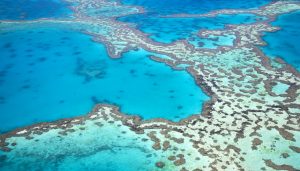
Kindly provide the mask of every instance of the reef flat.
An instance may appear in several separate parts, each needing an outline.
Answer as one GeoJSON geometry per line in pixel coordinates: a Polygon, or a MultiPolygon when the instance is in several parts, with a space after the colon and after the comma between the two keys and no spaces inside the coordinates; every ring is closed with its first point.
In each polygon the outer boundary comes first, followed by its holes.
{"type": "MultiPolygon", "coordinates": [[[[167,64],[176,69],[185,69],[191,74],[198,84],[211,98],[203,108],[202,114],[191,116],[178,122],[172,122],[160,118],[151,120],[142,120],[137,116],[130,116],[122,114],[116,106],[99,105],[88,115],[81,117],[40,124],[18,129],[8,133],[0,135],[0,168],[6,169],[22,167],[28,169],[45,167],[39,162],[56,161],[49,165],[49,169],[67,170],[72,167],[79,169],[100,169],[103,159],[100,151],[118,151],[114,148],[120,148],[120,151],[111,156],[117,156],[127,148],[133,148],[138,150],[133,157],[139,161],[133,164],[130,170],[300,170],[300,73],[286,62],[280,59],[270,60],[257,46],[267,45],[261,38],[264,32],[276,32],[279,28],[270,24],[280,15],[300,10],[300,1],[275,1],[256,9],[230,9],[218,10],[204,14],[176,14],[163,17],[211,17],[221,14],[252,14],[266,17],[253,23],[228,25],[223,29],[214,30],[206,29],[200,30],[198,35],[204,38],[233,35],[234,39],[232,45],[219,46],[215,49],[196,47],[185,40],[180,40],[170,43],[160,43],[150,39],[148,35],[140,31],[133,25],[116,20],[117,17],[147,12],[140,7],[124,5],[118,2],[101,0],[68,0],[72,4],[73,18],[69,19],[41,19],[29,21],[1,21],[0,27],[3,31],[7,30],[53,26],[70,28],[92,36],[94,41],[104,43],[111,58],[119,58],[123,53],[140,48],[152,52],[169,56],[165,59],[160,56],[150,56],[153,60],[167,64]],[[118,140],[105,140],[105,136],[121,137],[123,144],[118,140]],[[115,133],[106,135],[105,129],[115,133]],[[30,165],[28,161],[36,164],[30,165]],[[77,162],[82,164],[74,166],[77,162]]],[[[107,166],[107,170],[122,170],[117,163],[111,163],[112,168],[107,166]]]]}

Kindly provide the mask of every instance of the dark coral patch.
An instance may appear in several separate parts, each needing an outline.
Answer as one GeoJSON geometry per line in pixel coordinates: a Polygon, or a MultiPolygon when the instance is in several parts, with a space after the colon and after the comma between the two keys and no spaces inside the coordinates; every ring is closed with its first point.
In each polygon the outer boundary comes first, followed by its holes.
{"type": "Polygon", "coordinates": [[[4,155],[0,155],[0,165],[2,161],[3,163],[5,161],[7,157],[4,155]]]}
{"type": "Polygon", "coordinates": [[[7,49],[12,47],[12,43],[8,42],[9,43],[5,43],[3,46],[3,48],[7,49]]]}
{"type": "Polygon", "coordinates": [[[5,98],[6,97],[0,96],[0,104],[4,104],[6,100],[5,98]]]}
{"type": "Polygon", "coordinates": [[[180,110],[184,107],[180,105],[176,107],[178,108],[176,109],[180,110]]]}
{"type": "Polygon", "coordinates": [[[38,58],[39,63],[40,62],[43,62],[47,60],[47,58],[45,57],[42,57],[38,58]]]}
{"type": "Polygon", "coordinates": [[[82,53],[79,51],[77,51],[72,54],[74,55],[80,55],[82,53]]]}
{"type": "Polygon", "coordinates": [[[27,84],[25,85],[24,85],[20,88],[24,89],[28,89],[32,87],[31,86],[27,84]]]}

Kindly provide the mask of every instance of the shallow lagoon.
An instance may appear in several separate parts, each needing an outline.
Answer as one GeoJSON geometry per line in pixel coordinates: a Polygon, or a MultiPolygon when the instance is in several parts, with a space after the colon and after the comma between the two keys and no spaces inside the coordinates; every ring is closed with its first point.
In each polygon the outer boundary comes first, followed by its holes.
{"type": "Polygon", "coordinates": [[[106,103],[119,105],[122,112],[130,114],[138,114],[145,119],[162,118],[178,121],[191,115],[200,113],[203,104],[208,98],[196,84],[191,75],[184,71],[175,71],[165,64],[152,61],[147,56],[151,54],[143,50],[127,52],[121,59],[113,59],[109,58],[103,45],[93,42],[89,36],[69,30],[62,30],[51,28],[41,28],[34,30],[23,30],[1,34],[0,55],[3,61],[0,65],[0,108],[1,112],[0,119],[1,124],[0,131],[6,131],[18,127],[32,124],[37,122],[48,121],[81,115],[89,112],[96,103],[106,103]]]}

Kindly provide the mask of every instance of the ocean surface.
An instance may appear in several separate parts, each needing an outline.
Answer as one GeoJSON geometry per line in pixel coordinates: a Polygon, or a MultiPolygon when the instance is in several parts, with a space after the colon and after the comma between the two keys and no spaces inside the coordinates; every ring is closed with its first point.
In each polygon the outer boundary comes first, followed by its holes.
{"type": "Polygon", "coordinates": [[[273,0],[255,0],[251,1],[247,0],[212,0],[208,1],[204,0],[184,0],[186,1],[178,0],[169,1],[167,0],[121,0],[122,3],[126,5],[134,5],[141,6],[147,11],[149,15],[165,15],[182,13],[195,14],[200,14],[220,9],[240,9],[253,8],[257,8],[266,4],[272,1],[273,0]]]}
{"type": "Polygon", "coordinates": [[[205,18],[164,18],[146,13],[147,14],[132,15],[119,18],[120,21],[127,22],[135,24],[138,29],[150,35],[150,38],[155,41],[163,43],[170,43],[179,40],[187,40],[196,47],[209,48],[215,49],[219,46],[224,45],[232,46],[235,37],[233,35],[213,37],[212,39],[200,38],[198,35],[199,30],[210,29],[224,29],[225,25],[230,24],[249,24],[254,22],[257,20],[263,20],[263,17],[258,17],[254,15],[249,14],[229,15],[218,15],[217,17],[205,18]]]}
{"type": "Polygon", "coordinates": [[[71,11],[68,7],[70,4],[60,0],[13,0],[15,1],[7,0],[1,0],[0,3],[0,20],[26,20],[42,18],[51,18],[64,17],[68,17],[71,15],[71,11]]]}
{"type": "Polygon", "coordinates": [[[147,0],[122,0],[121,3],[128,5],[138,5],[143,7],[147,12],[143,14],[131,15],[119,18],[120,21],[129,22],[135,24],[138,29],[146,33],[148,33],[153,40],[164,43],[169,43],[183,39],[188,40],[193,45],[197,47],[210,48],[214,49],[221,45],[232,45],[233,43],[234,36],[228,35],[227,37],[221,36],[210,39],[206,39],[198,37],[198,31],[204,29],[222,29],[227,24],[243,24],[252,23],[258,20],[263,20],[264,18],[249,14],[229,15],[218,15],[217,17],[205,18],[165,18],[166,15],[186,13],[187,14],[201,14],[220,9],[234,9],[257,8],[266,4],[271,0],[261,0],[251,1],[243,0],[234,2],[226,0],[216,0],[212,1],[198,0],[189,0],[185,1],[177,0],[173,1],[161,0],[155,0],[151,1],[147,0]]]}
{"type": "Polygon", "coordinates": [[[299,20],[300,16],[300,12],[294,12],[296,13],[286,14],[278,17],[278,19],[272,23],[272,25],[277,26],[281,28],[282,29],[276,32],[266,33],[263,39],[269,45],[262,47],[262,49],[265,54],[272,58],[278,57],[282,59],[294,67],[299,71],[300,71],[300,45],[299,40],[300,34],[299,29],[300,31],[300,24],[299,20]]]}
{"type": "Polygon", "coordinates": [[[0,33],[0,55],[2,59],[0,66],[0,108],[1,112],[0,119],[0,130],[5,131],[43,121],[49,121],[83,115],[91,111],[94,105],[99,103],[114,104],[120,106],[122,112],[138,115],[145,119],[163,118],[175,121],[185,118],[192,114],[199,114],[204,102],[209,99],[197,85],[191,75],[184,70],[178,71],[172,69],[165,64],[152,61],[148,55],[155,55],[142,50],[128,52],[118,59],[112,59],[108,56],[105,48],[102,44],[92,41],[91,37],[74,31],[51,28],[41,28],[33,30],[23,30],[0,33]]]}

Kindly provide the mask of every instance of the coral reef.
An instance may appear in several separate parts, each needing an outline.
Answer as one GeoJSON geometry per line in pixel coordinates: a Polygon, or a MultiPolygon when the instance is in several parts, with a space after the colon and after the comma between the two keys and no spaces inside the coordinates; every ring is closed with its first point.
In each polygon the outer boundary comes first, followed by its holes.
{"type": "MultiPolygon", "coordinates": [[[[168,58],[162,58],[156,55],[150,58],[156,61],[165,63],[176,69],[180,65],[187,65],[186,70],[193,75],[198,84],[212,99],[206,103],[201,115],[195,115],[175,123],[162,119],[141,121],[138,116],[128,116],[119,112],[117,107],[104,105],[99,105],[87,116],[47,123],[43,123],[16,130],[0,136],[0,144],[4,158],[0,156],[0,166],[18,159],[13,154],[19,157],[35,158],[27,160],[38,160],[34,155],[50,154],[45,159],[55,156],[64,155],[84,150],[83,155],[88,152],[88,147],[83,147],[84,139],[73,137],[79,134],[84,137],[92,138],[90,148],[106,148],[107,144],[99,145],[93,141],[104,136],[105,132],[100,132],[103,126],[108,131],[118,129],[116,136],[123,130],[127,133],[119,135],[130,142],[122,144],[121,148],[128,145],[143,149],[141,157],[150,154],[156,157],[149,157],[151,165],[145,165],[144,170],[274,170],[300,170],[300,151],[300,73],[283,61],[277,61],[281,67],[274,67],[269,60],[256,46],[265,44],[261,38],[262,32],[272,32],[280,29],[269,24],[280,14],[287,13],[300,9],[300,3],[296,1],[277,1],[257,9],[245,10],[220,10],[198,15],[181,14],[163,17],[212,17],[219,14],[232,14],[249,13],[266,17],[268,19],[251,24],[237,25],[230,25],[222,30],[199,30],[199,36],[205,37],[212,36],[235,35],[234,46],[221,46],[215,49],[196,48],[184,40],[177,41],[170,44],[157,43],[131,25],[117,21],[115,17],[144,12],[141,8],[121,5],[120,3],[102,0],[67,0],[77,4],[72,7],[74,19],[41,19],[33,21],[1,21],[0,28],[4,30],[9,29],[20,29],[24,27],[39,27],[53,24],[74,29],[93,36],[94,40],[104,43],[110,56],[117,59],[124,52],[138,48],[168,56],[168,58]],[[45,152],[43,146],[52,143],[57,145],[52,147],[60,149],[45,152]],[[286,84],[285,90],[274,90],[278,84],[286,84]],[[106,9],[109,13],[101,14],[106,9]],[[35,146],[40,148],[25,148],[35,146]],[[103,125],[98,129],[97,125],[103,125]]],[[[92,71],[87,73],[93,77],[99,74],[92,71]]],[[[90,149],[91,153],[96,149],[90,149]]]]}

